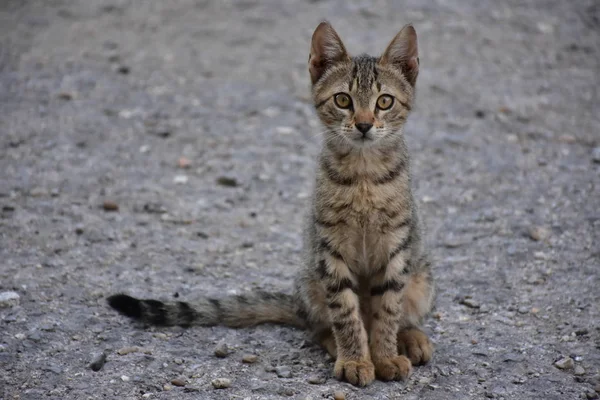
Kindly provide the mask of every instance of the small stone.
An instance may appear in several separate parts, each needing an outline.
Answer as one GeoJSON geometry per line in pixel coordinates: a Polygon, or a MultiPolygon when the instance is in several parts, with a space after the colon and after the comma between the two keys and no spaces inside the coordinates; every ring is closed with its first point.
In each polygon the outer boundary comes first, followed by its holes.
{"type": "Polygon", "coordinates": [[[345,400],[346,396],[345,395],[342,391],[337,391],[333,393],[333,396],[334,400],[345,400]]]}
{"type": "Polygon", "coordinates": [[[574,136],[569,134],[563,134],[558,137],[559,142],[569,144],[575,143],[577,140],[578,139],[574,136]]]}
{"type": "Polygon", "coordinates": [[[581,376],[585,375],[586,371],[585,370],[582,366],[578,365],[577,364],[574,368],[574,370],[573,374],[576,376],[581,376]]]}
{"type": "Polygon", "coordinates": [[[586,392],[586,398],[589,400],[595,400],[600,398],[600,397],[596,391],[590,391],[586,392]]]}
{"type": "Polygon", "coordinates": [[[600,147],[595,147],[592,151],[592,159],[594,163],[600,163],[600,147]]]}
{"type": "Polygon", "coordinates": [[[169,384],[165,384],[163,387],[163,391],[171,391],[173,388],[173,386],[169,384]]]}
{"type": "Polygon", "coordinates": [[[58,375],[62,374],[63,371],[61,367],[55,364],[50,364],[41,368],[45,371],[47,371],[52,372],[58,375]]]}
{"type": "Polygon", "coordinates": [[[227,378],[218,378],[213,380],[212,379],[211,383],[215,389],[222,389],[229,388],[231,385],[231,380],[227,378]]]}
{"type": "Polygon", "coordinates": [[[103,209],[106,211],[117,211],[119,210],[119,206],[116,202],[109,200],[105,200],[103,203],[103,209]]]}
{"type": "Polygon", "coordinates": [[[180,157],[178,161],[178,167],[184,169],[190,168],[192,164],[191,160],[190,160],[185,157],[180,157]]]}
{"type": "Polygon", "coordinates": [[[129,382],[130,380],[130,378],[128,376],[124,375],[123,375],[119,378],[124,382],[129,382]]]}
{"type": "Polygon", "coordinates": [[[554,365],[556,367],[563,370],[573,368],[574,364],[573,358],[569,357],[565,357],[555,362],[554,365]]]}
{"type": "Polygon", "coordinates": [[[228,356],[229,354],[229,350],[228,345],[224,342],[219,342],[215,348],[214,353],[215,356],[219,358],[224,358],[228,356]]]}
{"type": "Polygon", "coordinates": [[[280,114],[280,110],[276,107],[272,106],[267,108],[262,111],[264,115],[270,118],[272,118],[280,114]]]}
{"type": "Polygon", "coordinates": [[[325,383],[326,379],[322,376],[316,375],[312,375],[307,379],[308,383],[317,385],[325,383]]]}
{"type": "Polygon", "coordinates": [[[180,378],[174,378],[176,379],[172,379],[171,382],[172,385],[180,387],[184,387],[186,385],[186,381],[184,379],[180,378]]]}
{"type": "Polygon", "coordinates": [[[69,101],[73,99],[75,97],[73,93],[69,92],[60,92],[59,94],[58,92],[57,98],[58,98],[65,101],[69,101]]]}
{"type": "Polygon", "coordinates": [[[277,393],[278,394],[282,396],[292,397],[295,393],[293,389],[281,386],[281,387],[278,388],[277,393]]]}
{"type": "Polygon", "coordinates": [[[183,184],[187,183],[189,179],[188,176],[184,175],[177,175],[176,177],[175,175],[173,182],[177,184],[183,184]]]}
{"type": "Polygon", "coordinates": [[[48,195],[48,191],[46,189],[39,187],[35,187],[29,192],[30,196],[35,197],[40,197],[48,195]]]}
{"type": "Polygon", "coordinates": [[[20,302],[20,298],[19,294],[13,291],[8,291],[0,293],[0,308],[4,308],[17,306],[20,302]]]}
{"type": "Polygon", "coordinates": [[[258,356],[253,354],[247,354],[243,356],[242,361],[242,362],[247,364],[251,364],[255,363],[258,359],[258,356]]]}
{"type": "Polygon", "coordinates": [[[174,363],[178,365],[182,365],[184,362],[184,360],[180,358],[175,358],[174,361],[174,363]]]}
{"type": "Polygon", "coordinates": [[[223,176],[218,178],[217,179],[217,183],[222,186],[231,187],[236,187],[239,185],[237,179],[230,177],[223,176]]]}
{"type": "Polygon", "coordinates": [[[275,369],[275,373],[276,373],[278,377],[283,378],[289,378],[292,376],[290,367],[286,366],[277,366],[275,369]]]}
{"type": "Polygon", "coordinates": [[[38,343],[36,342],[40,342],[42,340],[42,336],[40,335],[39,331],[35,330],[33,330],[27,334],[27,338],[32,341],[38,343]]]}
{"type": "Polygon", "coordinates": [[[15,338],[19,340],[22,340],[26,338],[26,335],[22,333],[18,333],[14,335],[15,338]]]}
{"type": "Polygon", "coordinates": [[[145,203],[142,208],[143,211],[147,213],[154,214],[163,214],[167,213],[167,210],[162,204],[154,202],[148,202],[150,203],[145,203]]]}
{"type": "Polygon", "coordinates": [[[521,314],[525,314],[529,313],[529,309],[530,308],[526,307],[523,306],[518,308],[518,312],[521,314]]]}
{"type": "Polygon", "coordinates": [[[589,330],[585,328],[583,328],[575,331],[576,336],[584,336],[588,334],[589,332],[589,330]]]}
{"type": "Polygon", "coordinates": [[[486,114],[485,111],[479,109],[475,111],[475,117],[477,118],[484,119],[486,114]]]}
{"type": "Polygon", "coordinates": [[[529,237],[533,240],[538,241],[542,241],[549,237],[550,232],[545,228],[539,226],[529,227],[528,233],[529,237]]]}
{"type": "Polygon", "coordinates": [[[140,348],[136,346],[131,346],[133,347],[125,347],[118,350],[117,349],[117,354],[122,355],[126,355],[131,353],[140,352],[141,350],[140,348]]]}
{"type": "Polygon", "coordinates": [[[284,135],[288,135],[294,133],[294,128],[287,126],[280,126],[276,128],[276,133],[279,134],[284,135]]]}
{"type": "Polygon", "coordinates": [[[94,355],[89,365],[89,368],[96,372],[101,370],[105,364],[107,357],[107,355],[103,352],[94,355]]]}
{"type": "Polygon", "coordinates": [[[121,74],[126,75],[130,73],[130,68],[128,66],[122,65],[117,68],[117,72],[121,74]]]}
{"type": "Polygon", "coordinates": [[[460,304],[473,309],[478,309],[481,307],[479,303],[474,300],[470,298],[464,298],[460,300],[459,303],[460,304]]]}
{"type": "Polygon", "coordinates": [[[82,235],[84,232],[84,226],[81,224],[77,224],[75,228],[75,233],[78,235],[82,235]]]}

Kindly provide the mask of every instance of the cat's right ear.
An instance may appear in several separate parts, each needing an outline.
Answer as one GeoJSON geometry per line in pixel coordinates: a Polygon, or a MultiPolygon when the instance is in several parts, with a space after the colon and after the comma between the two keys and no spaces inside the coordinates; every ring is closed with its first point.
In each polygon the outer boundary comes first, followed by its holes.
{"type": "Polygon", "coordinates": [[[341,61],[348,60],[349,57],[341,40],[337,33],[327,21],[320,23],[313,33],[309,61],[309,71],[313,85],[319,80],[326,70],[336,63],[341,61]]]}

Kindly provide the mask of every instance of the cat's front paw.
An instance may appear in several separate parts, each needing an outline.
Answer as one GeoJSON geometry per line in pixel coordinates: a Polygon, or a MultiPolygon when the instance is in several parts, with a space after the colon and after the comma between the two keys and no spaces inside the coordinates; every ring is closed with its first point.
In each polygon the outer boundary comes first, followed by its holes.
{"type": "Polygon", "coordinates": [[[337,379],[346,381],[356,386],[364,387],[370,383],[375,379],[375,368],[372,362],[368,360],[355,361],[338,359],[335,364],[334,373],[337,379]]]}
{"type": "Polygon", "coordinates": [[[398,380],[404,380],[408,378],[412,371],[412,365],[410,360],[405,355],[400,355],[387,358],[385,358],[375,361],[375,371],[378,378],[385,381],[398,380]]]}
{"type": "Polygon", "coordinates": [[[398,345],[398,352],[408,357],[413,365],[421,365],[426,363],[431,359],[433,351],[433,345],[425,333],[418,329],[408,329],[399,332],[397,341],[398,345]]]}

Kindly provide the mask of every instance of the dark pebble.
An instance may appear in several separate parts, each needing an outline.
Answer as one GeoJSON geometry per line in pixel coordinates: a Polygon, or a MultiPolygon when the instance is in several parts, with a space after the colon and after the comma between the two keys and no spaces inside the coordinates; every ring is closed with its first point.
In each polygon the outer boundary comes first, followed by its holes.
{"type": "Polygon", "coordinates": [[[126,75],[130,73],[130,68],[126,66],[120,66],[119,68],[118,66],[117,72],[119,72],[121,74],[126,75]]]}
{"type": "Polygon", "coordinates": [[[108,200],[107,200],[103,202],[103,209],[106,211],[117,211],[119,210],[119,206],[116,202],[108,200]]]}
{"type": "Polygon", "coordinates": [[[222,177],[217,178],[217,183],[222,186],[231,187],[237,187],[238,185],[238,181],[234,178],[222,176],[222,177]]]}
{"type": "Polygon", "coordinates": [[[60,99],[65,101],[69,101],[73,99],[73,95],[71,93],[67,92],[62,92],[57,95],[57,97],[60,99]]]}
{"type": "Polygon", "coordinates": [[[104,352],[95,355],[89,365],[89,368],[96,372],[101,370],[105,364],[107,356],[104,352]]]}
{"type": "Polygon", "coordinates": [[[185,380],[180,378],[176,378],[172,380],[171,379],[171,384],[175,386],[182,387],[184,387],[186,384],[185,380]]]}

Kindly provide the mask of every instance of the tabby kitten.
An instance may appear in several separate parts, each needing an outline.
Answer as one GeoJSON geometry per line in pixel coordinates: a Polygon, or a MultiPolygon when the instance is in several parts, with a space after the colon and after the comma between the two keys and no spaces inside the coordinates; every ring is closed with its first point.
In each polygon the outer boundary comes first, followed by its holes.
{"type": "Polygon", "coordinates": [[[413,104],[419,62],[415,29],[410,25],[404,27],[391,42],[381,57],[349,56],[338,35],[329,23],[323,21],[313,33],[309,62],[313,98],[317,113],[327,131],[319,158],[315,191],[305,231],[306,263],[296,279],[295,294],[257,292],[218,299],[203,298],[193,303],[141,300],[122,294],[109,297],[108,303],[124,315],[154,325],[209,326],[219,324],[231,327],[243,327],[267,322],[282,323],[308,329],[335,359],[334,376],[363,387],[377,378],[384,380],[402,380],[410,374],[412,366],[430,361],[433,349],[431,343],[420,327],[423,319],[432,307],[434,292],[430,264],[422,246],[417,211],[410,188],[409,159],[402,129],[413,104]]]}

